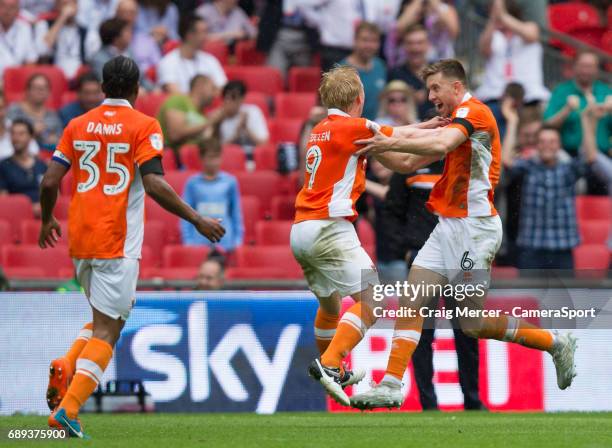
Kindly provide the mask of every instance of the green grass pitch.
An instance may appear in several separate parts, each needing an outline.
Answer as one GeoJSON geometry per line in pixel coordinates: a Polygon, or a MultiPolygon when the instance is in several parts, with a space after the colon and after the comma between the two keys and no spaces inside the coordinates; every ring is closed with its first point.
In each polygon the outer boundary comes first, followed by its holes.
{"type": "Polygon", "coordinates": [[[41,447],[46,446],[139,447],[255,447],[259,448],[276,447],[357,447],[380,448],[398,447],[501,448],[505,447],[570,448],[612,448],[612,413],[556,413],[542,414],[520,413],[516,414],[475,412],[453,413],[356,413],[340,414],[318,413],[282,413],[265,416],[250,414],[161,414],[83,415],[84,430],[91,435],[92,440],[48,441],[8,441],[7,429],[45,428],[46,418],[38,416],[0,417],[0,445],[41,447]]]}

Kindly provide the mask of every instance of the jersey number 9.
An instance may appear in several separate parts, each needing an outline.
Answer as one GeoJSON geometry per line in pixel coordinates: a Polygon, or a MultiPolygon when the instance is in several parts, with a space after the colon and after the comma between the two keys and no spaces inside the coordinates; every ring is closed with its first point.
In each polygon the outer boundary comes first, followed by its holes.
{"type": "Polygon", "coordinates": [[[308,184],[308,189],[312,189],[315,180],[316,172],[320,165],[322,158],[322,153],[320,147],[316,145],[309,148],[306,154],[306,162],[305,166],[306,172],[310,174],[310,178],[308,184]]]}

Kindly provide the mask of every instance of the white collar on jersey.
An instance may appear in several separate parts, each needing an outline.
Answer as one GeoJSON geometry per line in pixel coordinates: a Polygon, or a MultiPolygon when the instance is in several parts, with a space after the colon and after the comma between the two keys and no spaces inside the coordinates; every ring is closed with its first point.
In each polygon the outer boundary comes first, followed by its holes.
{"type": "Polygon", "coordinates": [[[328,109],[328,116],[333,115],[338,115],[346,117],[350,117],[351,116],[347,113],[337,108],[332,108],[328,109]]]}
{"type": "Polygon", "coordinates": [[[465,102],[472,98],[472,95],[468,92],[466,92],[463,97],[461,103],[465,102]]]}
{"type": "Polygon", "coordinates": [[[109,98],[107,98],[103,101],[102,105],[111,106],[122,106],[132,108],[132,105],[125,99],[109,98]]]}

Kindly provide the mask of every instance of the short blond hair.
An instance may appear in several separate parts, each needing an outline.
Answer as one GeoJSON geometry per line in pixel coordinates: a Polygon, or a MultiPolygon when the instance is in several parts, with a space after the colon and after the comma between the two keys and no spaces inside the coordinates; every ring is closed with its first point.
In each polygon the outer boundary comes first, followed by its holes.
{"type": "Polygon", "coordinates": [[[354,67],[348,66],[338,66],[323,74],[319,89],[319,94],[323,105],[328,108],[337,108],[346,112],[361,93],[363,88],[358,72],[354,67]]]}

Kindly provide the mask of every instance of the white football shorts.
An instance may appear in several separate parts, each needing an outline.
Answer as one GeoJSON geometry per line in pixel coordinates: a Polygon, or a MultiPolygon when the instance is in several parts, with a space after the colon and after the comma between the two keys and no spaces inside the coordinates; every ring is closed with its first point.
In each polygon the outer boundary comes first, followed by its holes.
{"type": "Polygon", "coordinates": [[[413,266],[417,266],[431,270],[445,277],[451,282],[458,273],[472,271],[479,271],[483,273],[489,273],[495,256],[501,244],[503,232],[500,216],[454,218],[439,217],[439,221],[426,242],[417,255],[413,262],[413,266]]]}
{"type": "Polygon", "coordinates": [[[126,321],[135,303],[135,295],[139,271],[139,260],[127,258],[114,258],[112,259],[73,259],[76,271],[77,280],[84,289],[91,306],[102,313],[114,319],[120,318],[126,321]]]}
{"type": "Polygon", "coordinates": [[[343,297],[365,290],[370,285],[374,285],[379,283],[376,267],[367,253],[361,245],[353,224],[343,218],[333,218],[322,220],[307,220],[293,225],[291,230],[290,243],[294,256],[302,268],[306,279],[312,292],[318,297],[323,298],[331,296],[336,291],[343,297]]]}

